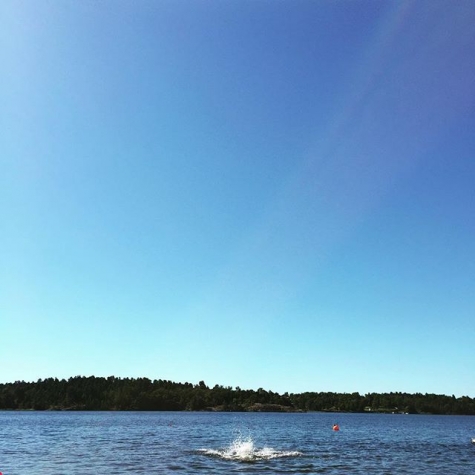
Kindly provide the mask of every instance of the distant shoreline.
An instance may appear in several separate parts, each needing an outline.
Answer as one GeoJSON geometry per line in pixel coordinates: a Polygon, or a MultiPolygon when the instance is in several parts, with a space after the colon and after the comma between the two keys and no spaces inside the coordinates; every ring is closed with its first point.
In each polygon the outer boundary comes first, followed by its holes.
{"type": "Polygon", "coordinates": [[[358,393],[308,392],[297,394],[281,394],[259,388],[258,390],[247,390],[217,385],[210,389],[202,380],[199,384],[180,383],[164,380],[151,380],[147,378],[87,377],[78,376],[67,379],[50,378],[33,382],[17,381],[13,383],[0,384],[0,410],[69,411],[171,411],[208,412],[274,412],[287,413],[310,412],[345,413],[475,415],[475,399],[465,396],[460,397],[430,394],[411,394],[398,392],[384,393],[371,393],[362,395],[358,393]]]}

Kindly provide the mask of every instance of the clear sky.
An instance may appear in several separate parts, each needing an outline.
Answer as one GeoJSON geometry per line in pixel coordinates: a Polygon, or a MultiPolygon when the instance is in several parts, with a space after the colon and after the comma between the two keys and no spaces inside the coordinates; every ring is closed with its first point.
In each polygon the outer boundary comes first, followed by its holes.
{"type": "Polygon", "coordinates": [[[0,11],[0,382],[81,375],[138,377],[276,391],[415,392],[475,396],[475,1],[238,0],[218,1],[1,0],[0,11]]]}

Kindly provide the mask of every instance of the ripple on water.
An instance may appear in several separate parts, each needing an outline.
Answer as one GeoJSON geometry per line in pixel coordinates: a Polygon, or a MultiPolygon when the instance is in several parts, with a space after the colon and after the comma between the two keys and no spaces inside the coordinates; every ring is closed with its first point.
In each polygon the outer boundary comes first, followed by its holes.
{"type": "Polygon", "coordinates": [[[232,442],[229,446],[223,449],[199,449],[198,452],[204,455],[215,457],[225,460],[231,460],[243,462],[254,462],[264,460],[270,460],[279,458],[294,457],[302,456],[302,452],[296,451],[289,451],[277,450],[269,447],[257,448],[254,443],[251,437],[244,439],[239,437],[232,442]]]}

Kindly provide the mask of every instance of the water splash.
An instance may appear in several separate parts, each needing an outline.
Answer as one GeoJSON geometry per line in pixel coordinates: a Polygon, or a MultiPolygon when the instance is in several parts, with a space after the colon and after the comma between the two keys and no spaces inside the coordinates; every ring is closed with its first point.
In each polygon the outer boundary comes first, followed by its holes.
{"type": "Polygon", "coordinates": [[[226,460],[232,460],[246,462],[252,462],[262,460],[267,460],[286,457],[296,457],[302,455],[302,453],[298,451],[282,451],[267,447],[259,448],[256,447],[251,437],[244,438],[238,437],[227,448],[219,450],[213,449],[201,449],[199,452],[205,455],[217,457],[226,460]]]}

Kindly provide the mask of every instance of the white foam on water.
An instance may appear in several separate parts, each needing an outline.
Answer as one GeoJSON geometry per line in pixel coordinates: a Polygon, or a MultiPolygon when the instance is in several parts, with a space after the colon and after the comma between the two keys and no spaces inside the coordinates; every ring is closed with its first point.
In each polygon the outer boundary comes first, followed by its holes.
{"type": "Polygon", "coordinates": [[[250,462],[262,460],[267,460],[286,457],[296,457],[302,455],[302,453],[298,451],[282,451],[267,447],[259,448],[255,447],[252,437],[244,438],[239,437],[233,441],[229,447],[220,450],[212,449],[201,449],[200,452],[206,455],[217,457],[226,460],[233,460],[237,461],[250,462]]]}

